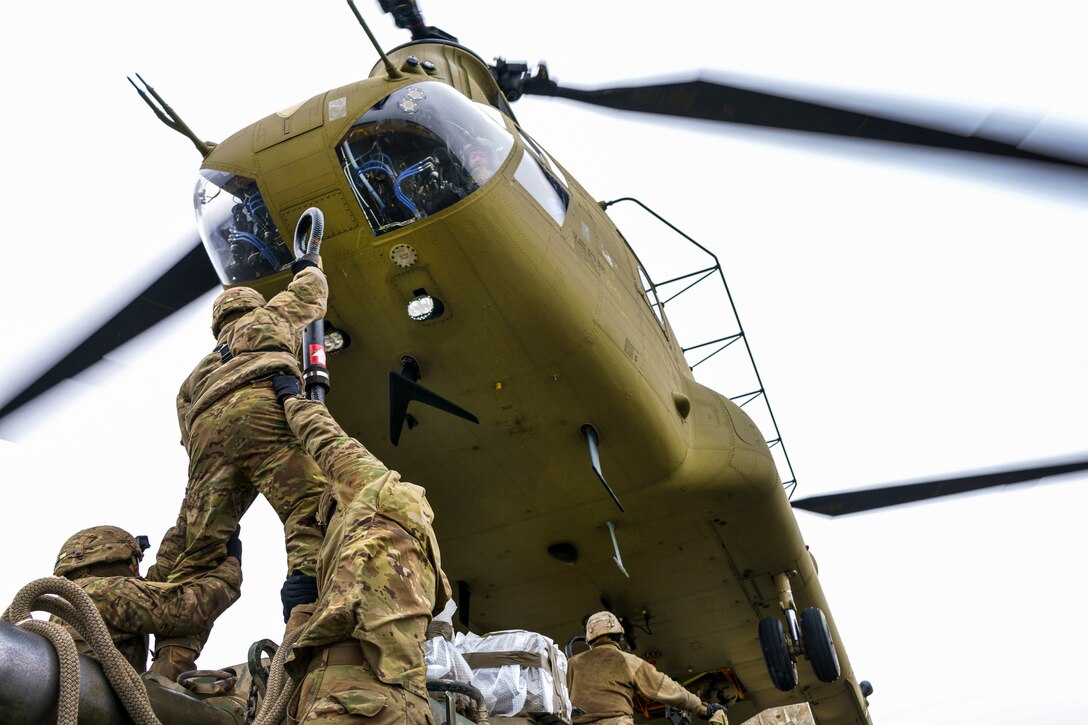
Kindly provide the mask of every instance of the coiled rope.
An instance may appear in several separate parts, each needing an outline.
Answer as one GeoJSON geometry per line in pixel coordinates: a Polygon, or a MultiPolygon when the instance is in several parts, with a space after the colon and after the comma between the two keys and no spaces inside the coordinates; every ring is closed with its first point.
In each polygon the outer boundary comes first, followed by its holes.
{"type": "Polygon", "coordinates": [[[60,667],[60,692],[58,704],[58,725],[77,725],[78,717],[80,677],[78,655],[72,635],[58,623],[32,619],[31,611],[44,611],[59,617],[72,626],[91,647],[113,689],[136,725],[161,725],[150,704],[143,681],[130,664],[118,651],[95,604],[79,586],[62,577],[46,577],[30,582],[19,591],[0,619],[47,638],[57,650],[60,667]]]}
{"type": "Polygon", "coordinates": [[[303,631],[305,627],[298,627],[285,634],[283,641],[275,653],[270,664],[268,680],[262,704],[253,725],[277,725],[284,719],[288,706],[300,683],[295,680],[284,669],[285,660],[292,647],[303,631]]]}

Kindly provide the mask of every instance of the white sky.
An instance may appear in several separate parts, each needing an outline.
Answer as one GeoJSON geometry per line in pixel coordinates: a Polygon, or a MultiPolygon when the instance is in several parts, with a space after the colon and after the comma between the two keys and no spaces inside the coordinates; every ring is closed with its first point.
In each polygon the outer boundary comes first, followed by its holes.
{"type": "MultiPolygon", "coordinates": [[[[815,143],[786,134],[617,115],[531,98],[514,106],[523,125],[598,198],[638,197],[720,255],[799,480],[798,496],[1083,452],[1088,418],[1088,296],[1084,283],[1088,181],[983,159],[838,142],[815,143]]],[[[137,3],[21,3],[6,10],[0,60],[5,69],[3,194],[9,255],[1,297],[0,398],[8,399],[41,358],[51,360],[185,249],[192,229],[191,189],[200,158],[187,141],[158,124],[123,78],[140,71],[204,139],[219,140],[263,115],[364,75],[376,58],[343,1],[137,3]]],[[[870,708],[875,723],[1081,721],[1088,638],[1081,623],[1084,475],[1063,481],[832,521],[798,514],[856,673],[875,685],[870,708]]],[[[559,82],[588,85],[702,69],[1044,116],[1047,122],[1088,129],[1083,18],[1073,3],[780,3],[693,2],[669,16],[661,8],[614,2],[431,1],[423,7],[428,21],[457,35],[484,58],[545,59],[559,82]]],[[[180,380],[209,345],[209,296],[7,422],[0,445],[6,516],[0,535],[5,571],[0,598],[5,604],[21,584],[49,572],[62,539],[84,526],[110,522],[158,540],[176,515],[185,483],[186,456],[178,445],[172,401],[180,380]]],[[[245,596],[218,621],[203,666],[242,662],[248,642],[281,635],[282,534],[269,508],[259,501],[244,520],[245,596]]],[[[359,5],[387,48],[405,40],[369,1],[359,5]]]]}

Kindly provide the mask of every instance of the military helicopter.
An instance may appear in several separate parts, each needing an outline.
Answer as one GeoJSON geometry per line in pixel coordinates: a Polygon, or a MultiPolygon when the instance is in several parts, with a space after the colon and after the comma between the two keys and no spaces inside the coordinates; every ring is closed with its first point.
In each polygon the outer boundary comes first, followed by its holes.
{"type": "MultiPolygon", "coordinates": [[[[424,445],[434,445],[433,440],[428,444],[420,440],[426,432],[428,427],[437,425],[446,426],[457,422],[452,420],[446,421],[439,418],[431,418],[428,411],[427,413],[419,413],[420,423],[419,428],[404,432],[403,446],[408,446],[410,443],[415,442],[424,445]],[[438,423],[439,419],[443,422],[438,423]]],[[[452,388],[448,387],[444,388],[439,384],[443,379],[440,372],[441,368],[436,369],[432,368],[428,361],[424,360],[420,366],[424,374],[422,380],[425,383],[429,383],[433,379],[437,381],[434,385],[434,389],[439,390],[448,395],[459,403],[463,403],[472,396],[458,395],[459,390],[455,387],[452,388]]],[[[373,434],[367,431],[385,430],[388,424],[388,420],[384,414],[372,416],[378,420],[369,424],[369,425],[362,422],[355,423],[361,437],[369,442],[375,438],[373,434]]],[[[606,443],[609,437],[605,430],[606,426],[601,425],[602,438],[601,439],[601,451],[603,465],[602,468],[606,473],[611,469],[616,471],[616,465],[614,460],[610,460],[606,443]]],[[[385,233],[391,234],[395,234],[400,227],[403,223],[405,232],[410,231],[409,226],[420,221],[426,224],[426,220],[418,220],[415,222],[408,222],[407,218],[389,220],[387,223],[392,224],[392,228],[388,229],[385,233]]],[[[372,333],[378,337],[384,337],[384,331],[376,331],[365,336],[358,334],[352,334],[352,346],[358,350],[362,344],[370,344],[374,341],[368,339],[372,333]],[[364,343],[364,339],[369,341],[364,343]]],[[[464,313],[458,314],[459,310],[450,303],[448,297],[444,298],[440,292],[434,295],[442,299],[446,299],[446,313],[450,315],[445,321],[452,321],[457,319],[454,315],[463,317],[464,313]]],[[[332,319],[335,325],[339,320],[343,329],[349,333],[353,333],[352,326],[346,322],[346,318],[333,316],[332,319]]],[[[573,461],[576,460],[580,461],[579,464],[583,474],[586,464],[586,455],[584,451],[580,457],[572,454],[568,457],[573,461]]],[[[354,387],[360,387],[358,384],[352,385],[351,381],[345,375],[337,379],[346,381],[338,384],[354,387]]],[[[387,450],[381,450],[382,454],[391,459],[399,455],[391,449],[387,450]]],[[[479,615],[482,621],[487,623],[486,614],[501,620],[501,615],[495,615],[490,612],[485,612],[479,615]]],[[[617,493],[619,498],[624,499],[624,490],[617,484],[613,484],[617,486],[617,493]]],[[[440,328],[441,322],[436,321],[435,323],[430,325],[430,329],[440,328]]],[[[586,445],[582,439],[575,435],[574,438],[582,447],[586,445]]],[[[445,284],[440,287],[434,287],[430,291],[439,290],[443,291],[447,288],[445,284]]],[[[442,210],[428,215],[435,217],[434,221],[436,221],[442,210]]],[[[426,289],[426,286],[414,287],[408,291],[414,293],[415,289],[426,289]]],[[[351,350],[350,348],[344,354],[343,360],[347,360],[351,350]]],[[[410,456],[416,457],[421,454],[413,449],[410,456]]],[[[389,374],[390,370],[382,368],[381,375],[389,374]]],[[[610,505],[607,499],[602,499],[605,504],[604,508],[609,508],[610,505]]],[[[547,166],[546,161],[547,157],[542,156],[542,165],[547,166]]],[[[630,563],[632,555],[628,553],[625,560],[630,563]]],[[[577,474],[565,474],[565,477],[575,478],[577,474]]],[[[601,489],[592,489],[593,493],[601,494],[601,489]]],[[[489,500],[499,500],[499,497],[485,497],[489,500]]],[[[610,483],[614,483],[613,476],[607,476],[610,483]]],[[[419,476],[422,480],[426,474],[425,470],[419,476]]],[[[403,372],[403,365],[394,365],[398,368],[403,372]]],[[[508,383],[503,387],[509,390],[510,384],[508,383]]],[[[434,474],[425,476],[428,478],[435,478],[434,474]]],[[[465,405],[470,409],[475,408],[470,404],[465,405]]],[[[399,213],[403,213],[409,210],[401,209],[399,213]]],[[[330,257],[330,268],[332,265],[332,261],[333,257],[330,257]]],[[[590,483],[596,484],[596,482],[591,478],[590,483]]],[[[429,329],[421,325],[419,329],[429,329]]],[[[591,492],[587,486],[586,494],[591,492]]],[[[423,100],[407,98],[407,100],[423,100]]],[[[450,536],[451,541],[456,537],[450,536]]],[[[374,444],[377,450],[378,443],[374,444]]],[[[622,541],[622,529],[620,536],[622,541]]],[[[474,607],[478,609],[478,603],[474,607]]],[[[422,323],[428,322],[423,319],[422,323]]],[[[400,363],[399,359],[394,362],[400,363]]],[[[627,436],[619,436],[618,437],[624,438],[627,436]]],[[[470,197],[466,197],[466,204],[468,199],[470,197]]],[[[477,589],[477,596],[480,596],[477,589]]],[[[364,192],[359,192],[360,196],[364,192]]],[[[338,410],[338,415],[342,415],[338,410]]],[[[468,431],[473,430],[469,427],[468,431]]],[[[417,328],[408,328],[412,330],[417,328]]],[[[398,454],[400,455],[407,455],[409,454],[398,454]]],[[[406,100],[404,98],[398,100],[406,100]]],[[[481,491],[480,495],[484,495],[481,491]]],[[[382,437],[379,434],[378,438],[382,437]]],[[[394,197],[396,196],[394,190],[394,197]]],[[[410,267],[404,269],[410,269],[410,267]]]]}

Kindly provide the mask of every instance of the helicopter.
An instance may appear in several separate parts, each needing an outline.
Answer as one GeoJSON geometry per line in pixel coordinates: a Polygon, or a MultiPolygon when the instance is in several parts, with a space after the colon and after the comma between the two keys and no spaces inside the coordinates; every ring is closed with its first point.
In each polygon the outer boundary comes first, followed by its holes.
{"type": "MultiPolygon", "coordinates": [[[[426,425],[426,421],[425,420],[424,425],[424,426],[420,428],[420,432],[423,431],[426,425]]],[[[410,432],[405,435],[410,435],[418,431],[410,431],[410,432]]],[[[427,378],[425,374],[424,380],[428,379],[427,378]]],[[[622,534],[621,536],[621,541],[622,539],[622,534]]]]}

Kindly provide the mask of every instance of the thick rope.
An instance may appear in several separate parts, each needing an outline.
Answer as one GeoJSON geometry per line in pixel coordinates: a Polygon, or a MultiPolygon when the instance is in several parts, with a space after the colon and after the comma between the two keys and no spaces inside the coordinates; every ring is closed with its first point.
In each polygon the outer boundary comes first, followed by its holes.
{"type": "Polygon", "coordinates": [[[44,637],[52,643],[57,652],[59,663],[59,693],[57,715],[57,725],[78,725],[80,674],[78,651],[70,633],[59,623],[29,619],[25,619],[15,624],[16,626],[44,637]]]}
{"type": "Polygon", "coordinates": [[[305,627],[297,627],[286,634],[283,641],[271,661],[268,681],[263,701],[254,725],[278,725],[284,718],[288,707],[300,683],[294,680],[284,669],[285,659],[305,627]]]}
{"type": "MultiPolygon", "coordinates": [[[[44,611],[64,619],[92,648],[109,682],[136,725],[161,725],[151,706],[142,680],[129,663],[118,651],[98,610],[88,595],[74,583],[62,577],[47,577],[33,581],[18,592],[1,618],[26,629],[26,620],[33,622],[31,611],[44,611]]],[[[76,705],[78,709],[79,681],[77,656],[77,668],[74,688],[76,705]]],[[[58,723],[62,723],[59,713],[68,706],[62,701],[58,706],[58,723]]],[[[67,631],[62,629],[65,633],[74,651],[75,645],[67,631]]],[[[64,672],[62,668],[62,693],[66,692],[63,682],[64,672]]]]}

